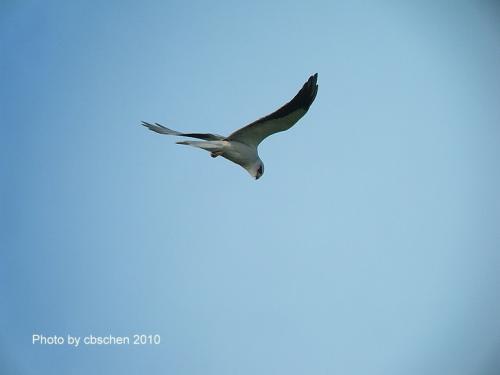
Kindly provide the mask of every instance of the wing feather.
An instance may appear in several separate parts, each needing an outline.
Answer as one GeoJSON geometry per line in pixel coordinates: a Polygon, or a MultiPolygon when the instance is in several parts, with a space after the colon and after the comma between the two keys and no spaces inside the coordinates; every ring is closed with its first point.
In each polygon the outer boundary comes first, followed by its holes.
{"type": "Polygon", "coordinates": [[[315,99],[318,89],[317,81],[318,73],[312,75],[293,99],[289,102],[274,112],[236,131],[229,135],[226,140],[244,143],[255,147],[267,137],[275,133],[287,130],[293,126],[300,118],[304,116],[315,99]]]}
{"type": "Polygon", "coordinates": [[[226,137],[220,135],[208,133],[183,133],[176,131],[170,129],[162,125],[157,123],[153,124],[143,121],[142,120],[142,125],[155,132],[161,134],[178,136],[182,136],[200,139],[212,141],[218,140],[222,140],[226,137]]]}

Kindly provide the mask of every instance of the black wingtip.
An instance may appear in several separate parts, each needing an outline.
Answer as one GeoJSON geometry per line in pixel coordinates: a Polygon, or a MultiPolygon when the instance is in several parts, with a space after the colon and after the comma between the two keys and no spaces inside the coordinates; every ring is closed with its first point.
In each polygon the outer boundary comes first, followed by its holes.
{"type": "Polygon", "coordinates": [[[318,77],[318,72],[309,77],[308,81],[304,84],[302,88],[294,99],[298,102],[297,104],[302,107],[307,111],[314,101],[316,97],[318,89],[317,79],[318,77]]]}

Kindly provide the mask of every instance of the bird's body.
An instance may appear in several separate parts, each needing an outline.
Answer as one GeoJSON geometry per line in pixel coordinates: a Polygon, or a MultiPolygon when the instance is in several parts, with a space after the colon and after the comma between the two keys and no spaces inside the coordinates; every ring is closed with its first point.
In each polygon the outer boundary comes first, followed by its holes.
{"type": "Polygon", "coordinates": [[[258,154],[258,145],[267,137],[275,133],[287,130],[293,126],[299,119],[305,115],[316,96],[318,88],[317,81],[317,73],[309,78],[297,95],[288,103],[276,111],[234,132],[226,137],[220,135],[207,133],[182,133],[167,128],[157,123],[153,124],[145,122],[141,123],[151,130],[161,134],[180,136],[202,139],[202,141],[181,141],[176,143],[200,148],[210,152],[212,157],[221,156],[241,166],[248,171],[250,175],[256,179],[260,178],[264,172],[264,165],[258,154]]]}
{"type": "Polygon", "coordinates": [[[257,148],[248,145],[237,141],[219,140],[214,141],[185,141],[177,142],[177,144],[188,145],[206,150],[211,152],[211,156],[214,157],[221,156],[241,166],[248,171],[251,175],[255,176],[259,166],[263,164],[258,155],[257,148]]]}

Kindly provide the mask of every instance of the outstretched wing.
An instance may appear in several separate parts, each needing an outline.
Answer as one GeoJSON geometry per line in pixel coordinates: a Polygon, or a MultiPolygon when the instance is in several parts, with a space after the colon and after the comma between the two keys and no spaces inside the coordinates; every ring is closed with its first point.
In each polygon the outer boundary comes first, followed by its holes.
{"type": "Polygon", "coordinates": [[[207,133],[183,133],[172,130],[164,126],[157,123],[153,124],[143,121],[142,120],[142,125],[155,132],[161,134],[178,136],[182,136],[201,139],[206,140],[212,141],[217,140],[222,140],[226,138],[220,135],[207,133]]]}
{"type": "Polygon", "coordinates": [[[315,99],[318,89],[317,81],[318,73],[312,75],[293,99],[289,102],[273,113],[258,120],[234,132],[225,139],[240,142],[255,147],[265,138],[275,133],[287,130],[293,126],[300,118],[304,116],[315,99]]]}

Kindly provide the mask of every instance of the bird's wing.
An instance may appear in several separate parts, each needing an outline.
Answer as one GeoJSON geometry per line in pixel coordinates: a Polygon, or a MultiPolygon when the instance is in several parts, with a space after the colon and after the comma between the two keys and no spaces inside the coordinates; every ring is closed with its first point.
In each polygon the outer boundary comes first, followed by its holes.
{"type": "Polygon", "coordinates": [[[227,137],[226,140],[240,142],[252,146],[257,147],[260,142],[267,137],[275,133],[287,130],[293,126],[300,118],[304,116],[315,99],[318,89],[317,81],[318,73],[312,75],[293,99],[276,111],[234,132],[227,137]]]}
{"type": "Polygon", "coordinates": [[[153,124],[143,121],[142,120],[142,125],[155,132],[160,134],[189,137],[212,141],[217,140],[222,140],[226,138],[220,135],[207,133],[183,133],[172,130],[164,126],[157,123],[153,124]]]}

